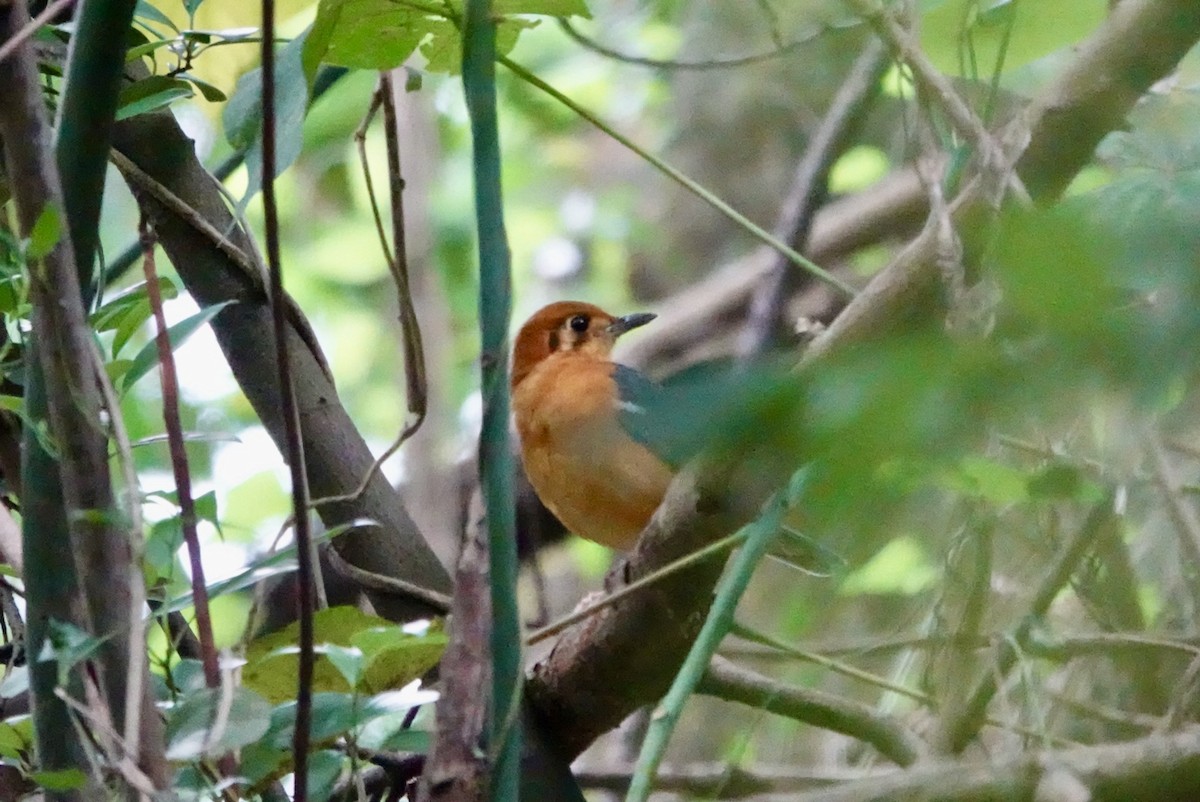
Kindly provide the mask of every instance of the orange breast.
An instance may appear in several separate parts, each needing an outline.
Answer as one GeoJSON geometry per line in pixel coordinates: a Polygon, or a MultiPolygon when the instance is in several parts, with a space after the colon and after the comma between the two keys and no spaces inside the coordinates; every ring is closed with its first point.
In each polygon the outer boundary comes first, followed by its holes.
{"type": "Polygon", "coordinates": [[[617,393],[610,362],[563,352],[544,360],[514,390],[513,402],[527,475],[544,504],[575,534],[613,548],[629,549],[660,503],[672,477],[671,469],[649,450],[629,437],[620,425],[616,405],[617,393]]]}

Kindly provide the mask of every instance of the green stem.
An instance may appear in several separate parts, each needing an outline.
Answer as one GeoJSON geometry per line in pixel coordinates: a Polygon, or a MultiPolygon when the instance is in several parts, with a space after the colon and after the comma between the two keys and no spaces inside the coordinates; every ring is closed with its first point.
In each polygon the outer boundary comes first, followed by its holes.
{"type": "Polygon", "coordinates": [[[519,793],[520,718],[509,713],[517,708],[521,692],[521,633],[516,598],[517,564],[512,454],[509,447],[508,330],[511,314],[511,263],[503,219],[495,82],[495,29],[490,0],[467,0],[463,48],[463,79],[472,132],[480,267],[479,313],[482,338],[482,384],[484,413],[479,452],[480,478],[487,516],[492,610],[492,697],[489,713],[488,744],[494,760],[490,798],[517,801],[519,793]]]}
{"type": "Polygon", "coordinates": [[[756,567],[780,528],[786,506],[786,494],[781,492],[772,497],[761,517],[741,529],[747,540],[734,559],[733,567],[719,586],[713,604],[699,634],[664,699],[654,712],[635,768],[626,802],[644,802],[649,798],[655,775],[684,706],[697,687],[720,643],[732,626],[734,613],[756,567]]]}

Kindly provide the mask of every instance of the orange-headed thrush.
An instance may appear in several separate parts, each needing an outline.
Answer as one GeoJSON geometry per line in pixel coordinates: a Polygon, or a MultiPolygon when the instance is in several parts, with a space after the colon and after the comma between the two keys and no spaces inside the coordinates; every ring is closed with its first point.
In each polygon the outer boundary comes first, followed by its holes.
{"type": "Polygon", "coordinates": [[[615,549],[630,549],[660,503],[675,472],[664,449],[656,448],[655,413],[662,389],[635,369],[611,361],[612,347],[621,335],[652,320],[656,316],[646,313],[614,316],[591,304],[564,300],[542,308],[521,327],[515,342],[512,379],[513,405],[526,474],[541,500],[572,533],[615,549]]]}

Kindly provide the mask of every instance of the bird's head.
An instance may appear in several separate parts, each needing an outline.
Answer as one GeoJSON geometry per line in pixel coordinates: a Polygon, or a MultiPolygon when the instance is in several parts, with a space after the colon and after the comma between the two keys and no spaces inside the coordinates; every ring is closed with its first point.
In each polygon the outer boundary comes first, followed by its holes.
{"type": "Polygon", "coordinates": [[[600,359],[608,359],[617,339],[621,334],[650,322],[657,316],[650,313],[637,313],[616,317],[591,304],[574,301],[561,301],[549,305],[536,312],[521,328],[517,335],[514,350],[512,386],[516,387],[538,364],[557,353],[572,353],[600,359]]]}

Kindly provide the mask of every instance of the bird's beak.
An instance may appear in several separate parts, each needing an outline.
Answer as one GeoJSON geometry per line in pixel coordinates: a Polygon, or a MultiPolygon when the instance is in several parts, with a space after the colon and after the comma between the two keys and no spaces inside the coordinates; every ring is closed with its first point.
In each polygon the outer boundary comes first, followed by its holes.
{"type": "Polygon", "coordinates": [[[607,327],[607,332],[615,338],[633,329],[644,325],[655,319],[657,315],[653,313],[634,313],[614,319],[612,323],[607,327]]]}

